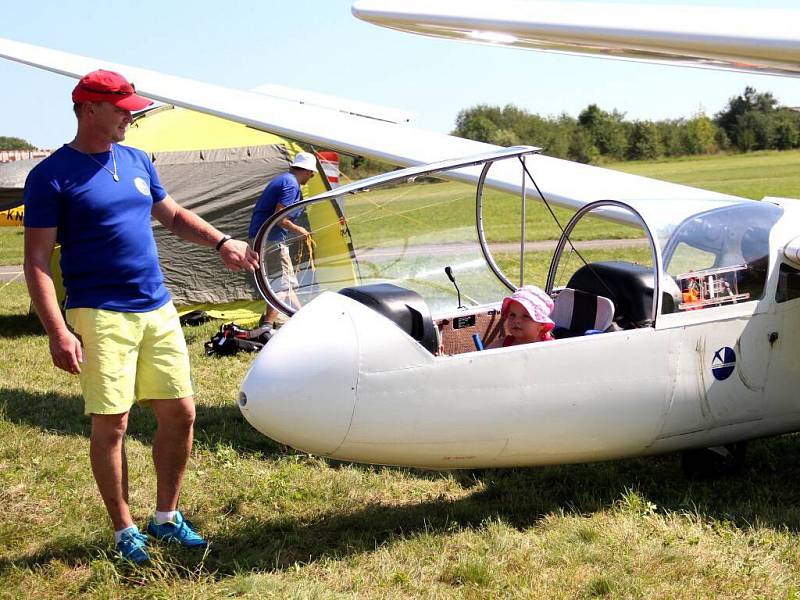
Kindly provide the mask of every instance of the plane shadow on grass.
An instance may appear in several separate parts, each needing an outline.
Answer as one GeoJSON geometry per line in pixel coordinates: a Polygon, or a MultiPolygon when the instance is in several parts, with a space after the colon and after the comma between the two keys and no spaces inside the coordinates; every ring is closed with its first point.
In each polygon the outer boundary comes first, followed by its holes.
{"type": "MultiPolygon", "coordinates": [[[[744,471],[708,480],[689,480],[684,477],[677,454],[588,464],[509,469],[491,469],[454,472],[459,485],[475,491],[463,500],[435,499],[415,504],[397,505],[372,504],[349,511],[328,512],[311,521],[279,516],[268,520],[246,515],[247,490],[241,490],[241,498],[234,495],[224,508],[232,523],[212,538],[212,550],[204,562],[204,570],[220,579],[249,570],[280,570],[325,559],[339,559],[363,553],[419,535],[448,535],[455,531],[477,529],[487,522],[501,522],[522,532],[538,524],[546,514],[588,516],[615,507],[625,512],[638,510],[625,497],[637,496],[646,511],[680,513],[727,522],[745,530],[752,526],[800,532],[800,494],[794,482],[800,478],[800,438],[791,435],[752,442],[744,471]]],[[[0,403],[7,419],[64,434],[89,435],[89,422],[82,414],[81,398],[55,394],[37,394],[20,390],[0,390],[0,403]]],[[[258,434],[242,421],[236,406],[224,407],[198,407],[197,436],[201,443],[237,443],[237,451],[259,453],[265,457],[286,452],[277,444],[258,434]]],[[[85,564],[97,557],[97,541],[84,545],[56,545],[27,556],[0,560],[0,573],[23,566],[31,567],[59,560],[72,564],[85,564]]],[[[131,414],[130,435],[149,444],[155,425],[151,412],[142,410],[131,414]]],[[[165,547],[162,556],[168,562],[186,567],[187,578],[195,569],[201,554],[165,547]]],[[[435,472],[399,469],[421,478],[441,477],[435,472]]],[[[347,463],[330,462],[334,469],[347,463]]]]}
{"type": "Polygon", "coordinates": [[[793,483],[800,474],[800,445],[794,436],[753,442],[750,460],[742,473],[701,481],[687,480],[683,475],[677,454],[580,465],[471,471],[456,475],[468,485],[479,479],[483,488],[462,500],[437,499],[417,504],[400,506],[373,505],[345,514],[326,514],[313,523],[301,523],[288,519],[263,522],[252,520],[224,535],[216,536],[206,567],[222,575],[231,575],[242,569],[282,569],[327,558],[337,559],[364,552],[420,534],[447,535],[460,529],[477,529],[487,522],[498,521],[521,531],[537,525],[545,515],[563,513],[590,517],[594,513],[616,507],[623,511],[637,511],[635,503],[626,505],[624,498],[634,495],[642,500],[641,506],[644,511],[680,513],[731,523],[743,529],[759,526],[794,532],[800,531],[800,494],[793,483]]]}
{"type": "Polygon", "coordinates": [[[43,335],[44,331],[38,318],[35,314],[15,314],[11,315],[3,314],[0,317],[0,330],[3,338],[15,339],[17,338],[36,335],[43,335]]]}
{"type": "Polygon", "coordinates": [[[88,564],[97,559],[99,555],[110,550],[103,539],[95,538],[91,539],[81,539],[61,540],[57,543],[44,546],[38,551],[28,556],[17,558],[8,558],[0,556],[0,576],[12,569],[27,568],[34,568],[57,562],[70,565],[88,564]]]}
{"type": "MultiPolygon", "coordinates": [[[[49,432],[67,435],[79,435],[89,437],[91,429],[90,419],[83,414],[83,399],[77,395],[67,395],[54,392],[40,393],[22,389],[0,389],[0,406],[6,418],[12,422],[30,425],[49,432]]],[[[196,447],[227,445],[243,455],[257,454],[264,457],[286,454],[287,448],[260,434],[245,422],[237,406],[232,404],[221,407],[196,405],[195,440],[196,447]]],[[[156,428],[156,421],[151,409],[134,407],[129,416],[128,437],[149,445],[152,441],[156,428]]]]}

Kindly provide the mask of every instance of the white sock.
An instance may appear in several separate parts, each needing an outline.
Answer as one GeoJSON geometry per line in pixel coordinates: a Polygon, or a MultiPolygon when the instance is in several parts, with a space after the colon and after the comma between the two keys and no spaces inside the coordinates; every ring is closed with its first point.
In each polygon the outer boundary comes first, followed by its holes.
{"type": "Polygon", "coordinates": [[[155,522],[160,525],[169,522],[174,522],[178,511],[176,509],[171,511],[155,511],[155,522]]]}
{"type": "Polygon", "coordinates": [[[123,534],[128,533],[138,533],[138,528],[135,524],[114,532],[115,543],[119,543],[121,539],[123,534]]]}

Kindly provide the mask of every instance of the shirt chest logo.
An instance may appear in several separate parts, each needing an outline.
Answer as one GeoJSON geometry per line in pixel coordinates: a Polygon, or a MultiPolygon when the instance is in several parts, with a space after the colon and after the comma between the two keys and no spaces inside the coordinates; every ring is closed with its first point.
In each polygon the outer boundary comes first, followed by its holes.
{"type": "Polygon", "coordinates": [[[146,196],[150,196],[150,187],[148,183],[144,179],[140,177],[135,177],[133,181],[136,188],[142,195],[146,196]]]}

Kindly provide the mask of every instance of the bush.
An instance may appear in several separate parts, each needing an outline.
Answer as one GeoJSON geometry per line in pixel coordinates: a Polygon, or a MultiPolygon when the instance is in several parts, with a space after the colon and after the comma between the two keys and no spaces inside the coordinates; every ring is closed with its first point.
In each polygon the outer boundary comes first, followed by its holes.
{"type": "Polygon", "coordinates": [[[570,142],[567,157],[571,160],[586,164],[595,163],[599,155],[599,151],[594,145],[588,132],[582,128],[576,128],[573,132],[570,142]]]}
{"type": "Polygon", "coordinates": [[[704,114],[697,114],[690,120],[686,122],[685,129],[685,141],[683,150],[685,154],[710,154],[718,151],[717,134],[718,128],[711,119],[704,114]]]}
{"type": "Polygon", "coordinates": [[[648,121],[636,121],[631,125],[626,157],[630,160],[650,160],[659,158],[663,153],[663,149],[661,142],[658,128],[655,123],[648,121]]]}
{"type": "Polygon", "coordinates": [[[0,136],[0,150],[36,150],[36,147],[26,140],[20,138],[14,137],[0,136]]]}

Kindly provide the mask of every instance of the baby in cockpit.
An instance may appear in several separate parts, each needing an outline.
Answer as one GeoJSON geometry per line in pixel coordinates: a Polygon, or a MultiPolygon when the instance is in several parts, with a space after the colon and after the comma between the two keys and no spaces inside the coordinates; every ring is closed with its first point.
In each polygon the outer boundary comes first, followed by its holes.
{"type": "Polygon", "coordinates": [[[504,328],[505,336],[493,346],[500,347],[554,340],[551,332],[554,327],[554,323],[550,317],[554,306],[553,301],[544,291],[535,286],[524,286],[503,300],[501,311],[501,315],[504,320],[504,328]]]}

